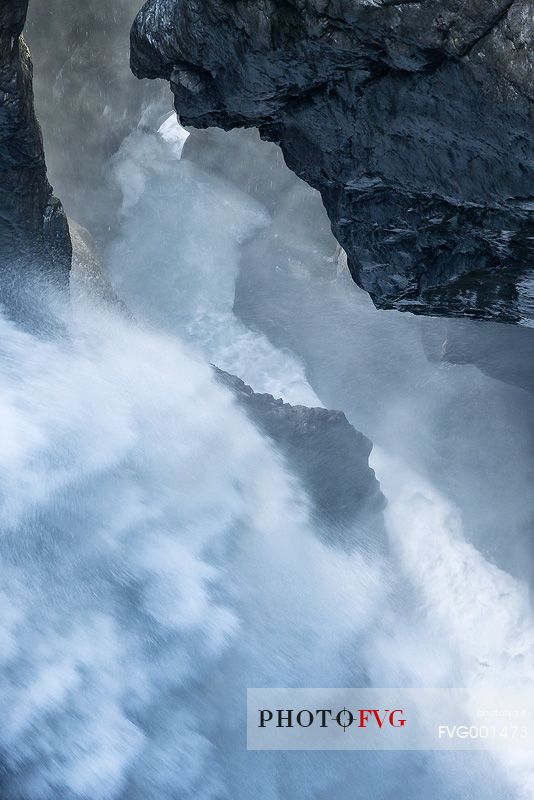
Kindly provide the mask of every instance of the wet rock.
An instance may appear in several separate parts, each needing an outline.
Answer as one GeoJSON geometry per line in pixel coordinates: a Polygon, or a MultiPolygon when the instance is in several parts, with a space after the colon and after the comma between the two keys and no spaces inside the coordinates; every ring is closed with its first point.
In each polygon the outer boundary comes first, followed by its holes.
{"type": "Polygon", "coordinates": [[[336,237],[348,255],[349,268],[355,281],[370,294],[377,306],[434,315],[463,316],[516,323],[534,320],[533,242],[534,238],[534,143],[531,125],[534,111],[532,38],[534,22],[527,0],[449,0],[393,3],[388,0],[263,0],[229,3],[219,0],[149,0],[138,15],[132,30],[131,63],[136,76],[168,79],[182,123],[198,127],[258,127],[263,137],[279,144],[290,168],[320,191],[336,237]]]}
{"type": "Polygon", "coordinates": [[[329,523],[331,530],[337,531],[337,540],[347,544],[364,540],[380,539],[382,528],[381,514],[385,501],[374,472],[369,465],[372,442],[352,426],[342,412],[289,404],[268,394],[258,394],[238,378],[214,367],[218,380],[230,389],[260,429],[268,435],[287,459],[290,467],[308,491],[318,518],[329,523]]]}
{"type": "Polygon", "coordinates": [[[32,67],[30,53],[21,35],[27,11],[27,0],[4,0],[0,9],[0,302],[18,317],[27,306],[37,284],[44,279],[62,287],[67,287],[71,260],[71,245],[66,217],[60,202],[53,195],[47,177],[41,132],[33,108],[32,67]]]}

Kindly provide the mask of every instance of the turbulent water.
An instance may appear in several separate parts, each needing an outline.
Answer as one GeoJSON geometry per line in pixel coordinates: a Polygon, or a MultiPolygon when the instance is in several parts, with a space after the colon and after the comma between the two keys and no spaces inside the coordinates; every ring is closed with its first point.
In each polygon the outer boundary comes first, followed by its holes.
{"type": "Polygon", "coordinates": [[[53,324],[39,332],[0,317],[0,497],[2,586],[0,596],[1,790],[6,800],[222,800],[324,800],[344,796],[365,798],[522,800],[533,797],[534,779],[529,761],[498,759],[479,753],[247,753],[244,726],[247,686],[530,686],[534,678],[534,621],[529,594],[531,559],[527,537],[532,522],[533,404],[528,394],[485,377],[471,366],[454,367],[429,360],[423,342],[439,323],[375,310],[343,273],[317,196],[281,167],[272,145],[234,138],[240,158],[232,166],[227,151],[210,151],[211,167],[180,158],[183,133],[175,121],[146,114],[109,163],[110,192],[119,199],[117,227],[109,234],[104,266],[121,305],[51,296],[40,300],[53,324]],[[294,402],[340,408],[377,443],[371,458],[386,497],[387,552],[371,549],[364,535],[354,550],[336,548],[311,512],[306,492],[281,456],[213,377],[211,362],[238,375],[255,388],[294,402]],[[250,176],[254,190],[226,177],[217,158],[250,176]]]}
{"type": "Polygon", "coordinates": [[[242,687],[248,680],[304,682],[310,648],[317,653],[307,670],[312,682],[335,666],[352,637],[367,624],[380,588],[379,567],[365,564],[356,552],[350,559],[324,547],[312,533],[304,496],[273,451],[213,379],[209,369],[178,339],[147,331],[93,308],[67,321],[65,335],[60,341],[42,341],[2,322],[2,572],[2,749],[8,768],[17,774],[5,786],[10,797],[105,797],[136,796],[172,797],[177,790],[192,796],[209,796],[225,783],[216,754],[219,736],[241,738],[242,687]],[[344,614],[336,611],[348,600],[344,614]]]}
{"type": "MultiPolygon", "coordinates": [[[[0,695],[4,711],[0,740],[5,768],[3,783],[8,798],[249,798],[330,797],[357,785],[363,797],[404,797],[530,797],[529,765],[494,763],[481,754],[247,754],[243,746],[245,688],[254,685],[510,685],[532,680],[534,629],[526,586],[492,564],[465,539],[461,517],[447,497],[391,452],[402,450],[397,440],[386,450],[387,424],[373,462],[390,504],[386,512],[391,554],[370,553],[365,544],[350,553],[327,546],[309,511],[305,490],[290,474],[282,458],[213,380],[209,361],[235,371],[255,386],[310,403],[317,397],[306,381],[302,362],[238,320],[232,311],[240,247],[269,223],[269,213],[256,201],[191,164],[171,159],[173,144],[154,133],[134,132],[115,160],[115,174],[123,189],[122,230],[106,257],[113,286],[134,316],[86,300],[70,307],[65,298],[49,298],[54,333],[32,333],[1,320],[0,418],[2,422],[2,603],[0,695]]],[[[425,373],[441,372],[421,357],[425,373]]]]}

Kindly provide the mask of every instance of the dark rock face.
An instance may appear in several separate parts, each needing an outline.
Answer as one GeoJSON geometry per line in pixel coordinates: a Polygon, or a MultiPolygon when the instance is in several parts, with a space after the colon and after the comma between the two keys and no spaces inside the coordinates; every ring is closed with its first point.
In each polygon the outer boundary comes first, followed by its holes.
{"type": "Polygon", "coordinates": [[[18,286],[24,277],[46,276],[63,286],[67,286],[71,257],[71,247],[66,217],[59,201],[53,195],[47,179],[41,132],[33,109],[32,68],[30,54],[21,35],[27,11],[27,0],[4,0],[0,8],[0,301],[16,314],[16,306],[24,302],[19,295],[18,286]]]}
{"type": "MultiPolygon", "coordinates": [[[[270,437],[287,459],[290,466],[308,491],[318,516],[338,529],[353,527],[360,542],[362,526],[370,537],[379,538],[382,532],[380,523],[376,524],[386,503],[374,473],[368,461],[372,448],[370,440],[352,426],[342,412],[302,406],[292,406],[268,394],[258,394],[238,378],[214,367],[218,380],[230,389],[260,429],[270,437]],[[370,519],[374,519],[373,534],[367,528],[370,519]]],[[[348,535],[344,542],[350,545],[351,541],[348,535]]]]}
{"type": "Polygon", "coordinates": [[[163,77],[170,81],[177,110],[184,124],[221,127],[256,126],[263,137],[280,144],[289,167],[320,191],[336,237],[348,254],[349,268],[356,282],[369,293],[377,306],[435,315],[464,316],[517,323],[534,320],[533,240],[534,232],[533,48],[534,23],[528,0],[406,0],[396,3],[385,0],[251,0],[150,0],[139,13],[132,31],[132,68],[138,77],[163,77]]]}

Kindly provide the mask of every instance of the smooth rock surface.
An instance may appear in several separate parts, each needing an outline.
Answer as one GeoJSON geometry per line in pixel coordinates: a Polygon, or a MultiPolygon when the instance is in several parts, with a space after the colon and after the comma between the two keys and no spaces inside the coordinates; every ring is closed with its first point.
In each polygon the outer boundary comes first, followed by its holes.
{"type": "Polygon", "coordinates": [[[534,19],[528,0],[427,0],[393,3],[382,0],[256,0],[247,3],[218,0],[149,0],[138,15],[132,30],[131,64],[136,76],[169,79],[182,122],[196,127],[258,126],[262,137],[280,144],[289,167],[321,192],[336,238],[346,251],[351,275],[380,308],[396,308],[424,314],[469,317],[526,324],[534,322],[533,236],[534,232],[533,52],[534,19]]]}

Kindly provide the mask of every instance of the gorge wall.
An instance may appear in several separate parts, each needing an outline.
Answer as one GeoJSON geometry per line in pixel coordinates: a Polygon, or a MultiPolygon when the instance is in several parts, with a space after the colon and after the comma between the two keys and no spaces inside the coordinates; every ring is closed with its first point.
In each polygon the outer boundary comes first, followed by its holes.
{"type": "Polygon", "coordinates": [[[20,285],[24,276],[32,283],[36,277],[44,276],[63,286],[67,285],[71,259],[71,246],[66,216],[58,199],[54,197],[47,176],[41,132],[33,108],[32,67],[30,53],[21,35],[27,12],[28,0],[4,0],[0,8],[0,267],[0,302],[16,315],[29,299],[30,293],[22,300],[20,285]]]}
{"type": "Polygon", "coordinates": [[[530,325],[534,323],[534,283],[532,272],[534,224],[533,165],[533,54],[528,45],[534,31],[528,0],[451,0],[392,3],[388,0],[260,0],[228,3],[223,0],[149,0],[138,15],[132,30],[131,65],[136,76],[169,79],[182,123],[198,127],[258,127],[263,138],[279,143],[290,168],[320,191],[337,239],[347,252],[350,271],[356,282],[370,294],[376,306],[425,314],[469,317],[530,325]]]}

